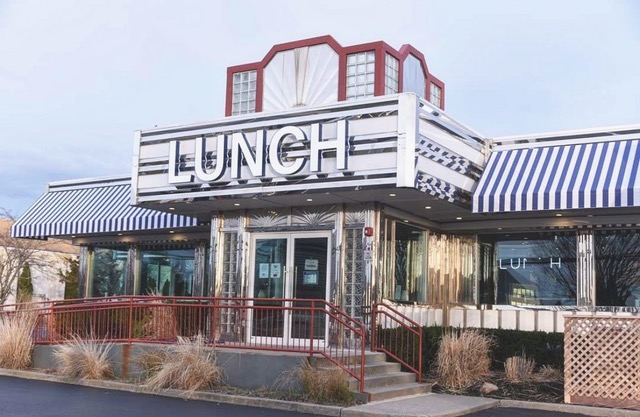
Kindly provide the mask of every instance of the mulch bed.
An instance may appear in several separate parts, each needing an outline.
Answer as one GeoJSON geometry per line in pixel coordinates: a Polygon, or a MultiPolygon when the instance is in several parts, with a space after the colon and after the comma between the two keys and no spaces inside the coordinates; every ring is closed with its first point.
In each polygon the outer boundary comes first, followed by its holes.
{"type": "Polygon", "coordinates": [[[432,392],[473,396],[501,399],[505,399],[554,403],[562,403],[564,400],[564,384],[562,380],[548,381],[531,380],[524,382],[513,382],[506,379],[503,373],[496,372],[484,381],[476,384],[464,389],[456,390],[448,389],[436,383],[432,386],[432,392]],[[484,382],[489,382],[497,386],[498,390],[490,394],[484,394],[479,391],[484,382]]]}

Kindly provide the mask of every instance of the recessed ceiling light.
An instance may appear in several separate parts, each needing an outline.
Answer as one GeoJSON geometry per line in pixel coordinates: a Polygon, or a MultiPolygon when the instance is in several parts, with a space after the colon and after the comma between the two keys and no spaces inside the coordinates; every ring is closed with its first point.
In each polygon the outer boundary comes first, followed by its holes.
{"type": "Polygon", "coordinates": [[[555,216],[558,217],[562,217],[562,214],[560,213],[556,213],[555,216]]]}
{"type": "Polygon", "coordinates": [[[456,220],[462,220],[462,217],[456,217],[456,220]]]}
{"type": "Polygon", "coordinates": [[[409,223],[409,220],[404,220],[405,223],[409,223]]]}
{"type": "Polygon", "coordinates": [[[394,197],[397,195],[394,193],[390,193],[389,195],[390,197],[394,197]]]}
{"type": "Polygon", "coordinates": [[[118,236],[122,236],[123,234],[122,233],[118,233],[118,236]]]}
{"type": "Polygon", "coordinates": [[[425,209],[429,210],[433,207],[430,206],[425,206],[425,209]]]}
{"type": "Polygon", "coordinates": [[[502,230],[502,227],[498,227],[497,230],[502,230]]]}
{"type": "Polygon", "coordinates": [[[175,207],[169,207],[170,212],[171,211],[174,211],[175,209],[175,207]]]}
{"type": "Polygon", "coordinates": [[[241,203],[234,203],[234,207],[235,205],[236,207],[241,205],[239,204],[241,203]]]}
{"type": "Polygon", "coordinates": [[[588,214],[587,217],[594,217],[593,214],[588,214]]]}
{"type": "Polygon", "coordinates": [[[76,235],[71,235],[71,238],[76,238],[76,235]]]}
{"type": "Polygon", "coordinates": [[[175,232],[172,230],[169,231],[170,234],[174,234],[175,232]]]}
{"type": "Polygon", "coordinates": [[[311,198],[307,198],[306,200],[307,202],[311,202],[314,200],[311,198]]]}

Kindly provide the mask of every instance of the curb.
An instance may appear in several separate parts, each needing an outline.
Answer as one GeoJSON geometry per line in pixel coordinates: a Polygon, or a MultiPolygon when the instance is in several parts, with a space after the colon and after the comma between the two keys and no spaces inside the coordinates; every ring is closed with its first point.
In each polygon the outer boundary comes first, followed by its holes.
{"type": "Polygon", "coordinates": [[[24,379],[61,383],[103,389],[107,389],[142,394],[155,395],[186,400],[197,400],[245,406],[265,408],[336,417],[340,417],[343,407],[294,402],[274,399],[244,396],[198,391],[185,395],[185,391],[174,389],[155,390],[139,385],[116,381],[71,379],[56,375],[40,373],[36,371],[28,371],[0,369],[0,376],[16,377],[24,379]]]}
{"type": "Polygon", "coordinates": [[[519,408],[554,412],[559,413],[573,413],[599,417],[640,417],[640,411],[590,406],[569,404],[534,402],[511,400],[499,400],[499,407],[506,408],[519,408]]]}

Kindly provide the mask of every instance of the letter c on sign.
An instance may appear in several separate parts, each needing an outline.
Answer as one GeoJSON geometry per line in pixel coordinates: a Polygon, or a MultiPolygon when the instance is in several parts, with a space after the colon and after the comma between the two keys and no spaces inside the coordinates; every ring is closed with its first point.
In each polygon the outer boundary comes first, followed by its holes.
{"type": "Polygon", "coordinates": [[[269,158],[271,166],[276,173],[283,175],[293,175],[300,171],[305,166],[305,158],[301,156],[294,158],[290,157],[287,159],[291,159],[294,161],[289,165],[284,165],[282,159],[282,143],[287,136],[291,135],[298,141],[302,142],[306,140],[306,135],[300,128],[293,126],[288,126],[280,129],[274,134],[269,146],[269,158]]]}

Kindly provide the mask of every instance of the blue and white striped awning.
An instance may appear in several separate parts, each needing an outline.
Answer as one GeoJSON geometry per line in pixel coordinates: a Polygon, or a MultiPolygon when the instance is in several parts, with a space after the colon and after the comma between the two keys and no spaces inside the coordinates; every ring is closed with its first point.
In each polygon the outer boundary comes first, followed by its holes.
{"type": "Polygon", "coordinates": [[[574,144],[555,146],[501,150],[494,152],[491,156],[474,194],[473,201],[473,213],[510,212],[544,210],[627,207],[640,206],[640,139],[633,140],[574,144]]]}
{"type": "Polygon", "coordinates": [[[198,222],[196,218],[162,212],[130,205],[131,199],[131,184],[121,182],[114,185],[110,184],[83,188],[63,187],[59,190],[52,188],[35,202],[14,224],[11,232],[13,237],[30,238],[42,238],[58,236],[68,236],[86,234],[111,233],[197,226],[198,222]]]}

